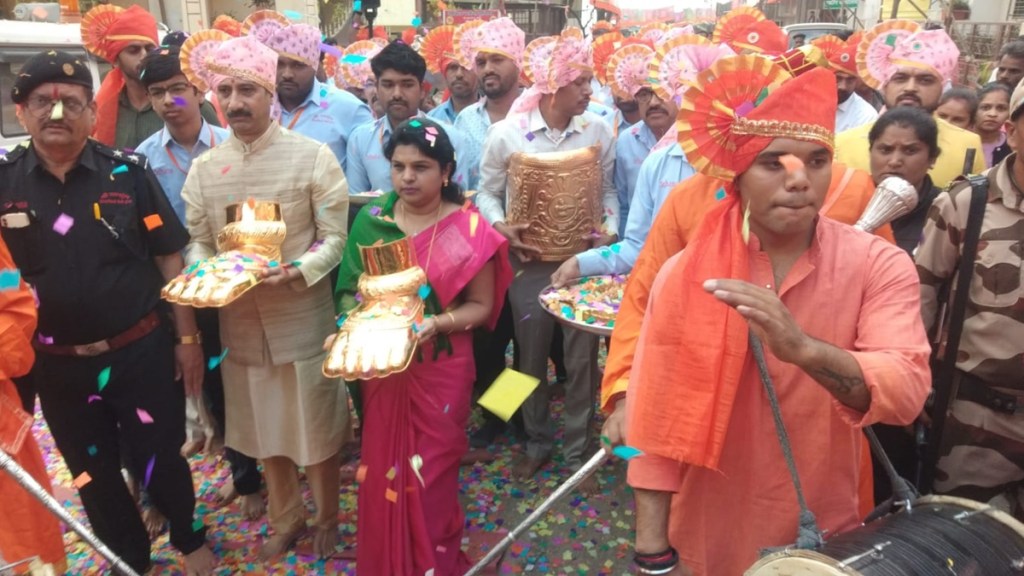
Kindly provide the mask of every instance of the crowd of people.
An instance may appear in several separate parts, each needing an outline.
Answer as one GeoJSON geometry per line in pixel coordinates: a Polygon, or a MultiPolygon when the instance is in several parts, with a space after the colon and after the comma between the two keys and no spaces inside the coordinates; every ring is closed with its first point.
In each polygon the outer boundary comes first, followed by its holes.
{"type": "MultiPolygon", "coordinates": [[[[97,87],[85,62],[66,52],[42,51],[23,66],[10,93],[30,139],[0,158],[0,448],[45,487],[50,481],[30,430],[37,399],[97,537],[140,575],[152,569],[150,542],[166,528],[188,576],[213,574],[218,561],[196,505],[188,458],[202,451],[222,454],[232,473],[216,495],[250,520],[266,517],[272,533],[258,553],[270,564],[311,530],[314,554],[325,559],[337,551],[340,485],[359,484],[356,571],[369,576],[462,575],[473,563],[462,548],[464,523],[458,492],[460,463],[493,456],[495,438],[507,428],[524,444],[512,475],[529,482],[557,450],[551,390],[564,389],[560,451],[568,468],[579,469],[596,451],[626,444],[639,454],[626,464],[635,499],[635,568],[638,574],[740,575],[763,549],[852,531],[894,490],[860,429],[872,426],[899,474],[929,490],[995,504],[1022,520],[1020,443],[1024,441],[1021,325],[1024,163],[1014,151],[1024,143],[1024,40],[1003,45],[989,82],[960,86],[958,47],[945,31],[894,19],[846,36],[821,36],[792,49],[784,31],[754,8],[733,9],[708,33],[684,23],[621,31],[607,22],[532,40],[509,17],[438,27],[420,36],[327,44],[317,28],[262,9],[240,22],[220,16],[207,31],[158,37],[156,19],[142,8],[99,5],[81,21],[84,46],[113,67],[97,87]],[[538,300],[541,290],[593,275],[630,275],[602,367],[599,335],[559,325],[538,300]],[[513,368],[541,382],[508,423],[489,413],[470,431],[473,402],[507,368],[510,344],[513,368]],[[869,232],[855,228],[882,182],[895,176],[916,192],[914,207],[869,232]],[[377,356],[405,358],[398,368],[346,383],[328,376],[324,361],[339,345],[366,367],[377,356]],[[374,335],[409,314],[411,302],[425,311],[411,329],[415,352],[374,335]],[[951,358],[953,395],[946,406],[928,402],[941,358],[951,358]],[[416,265],[423,271],[421,286],[378,280],[416,265]],[[365,310],[397,303],[407,309],[372,320],[365,310]],[[953,285],[969,287],[958,326],[953,285]],[[445,81],[439,102],[424,80],[429,72],[445,81]],[[245,235],[239,223],[268,223],[260,239],[245,235]],[[938,462],[929,462],[921,438],[937,445],[938,462]],[[313,518],[307,518],[303,481],[312,495],[313,518]]],[[[58,573],[68,570],[58,521],[9,479],[0,475],[0,565],[35,556],[58,573]]],[[[600,488],[592,475],[578,485],[586,496],[600,488]]]]}

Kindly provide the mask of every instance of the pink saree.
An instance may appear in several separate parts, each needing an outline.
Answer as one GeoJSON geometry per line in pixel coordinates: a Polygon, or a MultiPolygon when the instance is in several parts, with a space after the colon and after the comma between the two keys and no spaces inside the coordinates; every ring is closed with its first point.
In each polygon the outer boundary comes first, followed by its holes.
{"type": "MultiPolygon", "coordinates": [[[[459,499],[459,463],[468,446],[466,435],[474,376],[472,330],[449,335],[451,349],[434,351],[434,342],[421,346],[420,353],[405,372],[385,378],[362,382],[365,416],[358,502],[357,573],[366,576],[462,576],[471,564],[461,547],[464,519],[459,499]]],[[[431,228],[413,238],[420,264],[425,268],[433,294],[442,310],[449,306],[489,260],[495,263],[495,307],[488,325],[493,328],[512,277],[506,240],[486,223],[473,208],[453,213],[439,223],[429,264],[431,228]]]]}

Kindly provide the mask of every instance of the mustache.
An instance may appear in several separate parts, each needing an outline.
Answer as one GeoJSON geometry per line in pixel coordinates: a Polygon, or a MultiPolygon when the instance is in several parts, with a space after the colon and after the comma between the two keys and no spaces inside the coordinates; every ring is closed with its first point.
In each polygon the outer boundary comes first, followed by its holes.
{"type": "Polygon", "coordinates": [[[227,112],[227,119],[246,118],[251,118],[252,114],[250,112],[242,110],[238,110],[240,111],[227,112]]]}
{"type": "Polygon", "coordinates": [[[668,113],[666,109],[661,106],[652,106],[647,110],[647,115],[649,115],[653,112],[659,111],[667,115],[668,113]]]}
{"type": "Polygon", "coordinates": [[[52,122],[47,122],[42,125],[42,129],[54,127],[63,129],[70,130],[70,128],[66,123],[62,122],[58,122],[50,121],[52,122]]]}

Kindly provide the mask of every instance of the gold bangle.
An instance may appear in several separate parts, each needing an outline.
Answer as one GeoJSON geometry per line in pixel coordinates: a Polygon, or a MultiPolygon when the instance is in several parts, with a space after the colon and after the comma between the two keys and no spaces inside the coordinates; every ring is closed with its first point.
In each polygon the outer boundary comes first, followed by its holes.
{"type": "Polygon", "coordinates": [[[455,330],[455,326],[456,322],[453,313],[449,311],[445,313],[448,317],[450,321],[449,333],[450,332],[454,332],[455,330]]]}
{"type": "Polygon", "coordinates": [[[187,345],[198,344],[202,344],[202,332],[197,332],[196,334],[189,336],[182,336],[176,339],[176,344],[187,345]]]}

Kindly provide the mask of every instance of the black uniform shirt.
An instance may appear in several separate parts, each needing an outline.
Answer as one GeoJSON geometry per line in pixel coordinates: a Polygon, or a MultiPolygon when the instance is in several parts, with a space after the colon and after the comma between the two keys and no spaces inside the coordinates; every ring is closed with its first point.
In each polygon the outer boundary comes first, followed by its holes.
{"type": "Polygon", "coordinates": [[[110,338],[131,327],[157,306],[164,280],[152,257],[176,253],[186,247],[188,236],[143,157],[107,147],[90,139],[77,163],[66,175],[63,184],[43,167],[32,145],[23,145],[0,156],[0,231],[24,279],[35,288],[40,303],[37,338],[49,344],[78,345],[110,338]]]}

